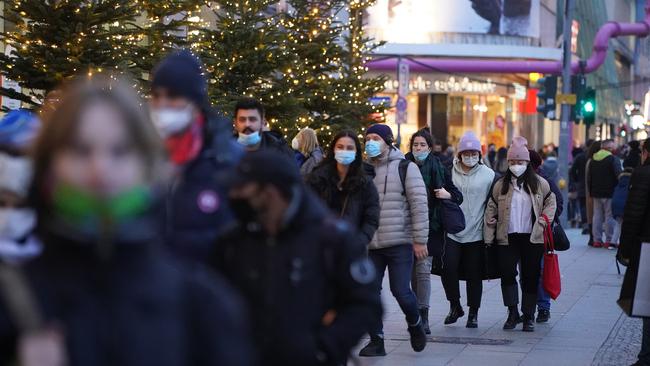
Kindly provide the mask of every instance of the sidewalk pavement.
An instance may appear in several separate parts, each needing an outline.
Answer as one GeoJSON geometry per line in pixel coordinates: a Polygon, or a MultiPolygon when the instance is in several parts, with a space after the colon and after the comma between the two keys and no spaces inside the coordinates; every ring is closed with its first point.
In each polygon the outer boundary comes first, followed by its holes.
{"type": "MultiPolygon", "coordinates": [[[[579,230],[566,230],[572,245],[569,251],[559,253],[562,281],[562,292],[558,300],[552,302],[551,319],[547,324],[536,324],[536,331],[532,333],[523,333],[519,324],[517,330],[509,331],[501,330],[507,314],[502,301],[499,281],[485,281],[482,304],[479,314],[479,329],[465,329],[466,315],[453,325],[445,326],[443,322],[449,308],[439,277],[432,276],[430,323],[432,332],[426,349],[420,353],[413,352],[410,346],[404,317],[389,290],[386,276],[382,294],[385,310],[385,333],[387,357],[351,360],[350,365],[378,366],[391,365],[479,365],[483,366],[532,365],[574,366],[585,365],[629,365],[635,362],[640,346],[640,326],[637,320],[627,318],[616,304],[623,276],[617,274],[615,262],[615,251],[587,247],[588,236],[581,235],[579,230]]],[[[465,304],[464,282],[461,282],[461,301],[465,304]]],[[[367,343],[365,338],[360,346],[367,343]]]]}

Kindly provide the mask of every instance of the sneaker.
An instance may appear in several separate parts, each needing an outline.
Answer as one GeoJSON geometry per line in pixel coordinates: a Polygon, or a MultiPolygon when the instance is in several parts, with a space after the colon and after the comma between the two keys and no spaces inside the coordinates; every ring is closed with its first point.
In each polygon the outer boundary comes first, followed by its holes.
{"type": "Polygon", "coordinates": [[[550,311],[545,309],[539,309],[538,312],[536,322],[539,323],[547,323],[550,318],[550,311]]]}
{"type": "Polygon", "coordinates": [[[613,243],[606,243],[602,246],[605,248],[609,250],[613,250],[617,248],[618,246],[617,244],[613,243]]]}
{"type": "Polygon", "coordinates": [[[419,321],[416,326],[408,326],[408,331],[410,335],[410,341],[412,348],[415,352],[419,352],[423,351],[426,345],[427,340],[425,332],[421,321],[419,321]]]}
{"type": "Polygon", "coordinates": [[[596,248],[600,248],[604,246],[604,244],[603,243],[594,241],[593,243],[593,247],[596,248]]]}
{"type": "Polygon", "coordinates": [[[379,357],[386,356],[386,353],[384,343],[384,339],[380,337],[371,336],[371,340],[365,347],[360,350],[359,355],[361,357],[379,357]]]}

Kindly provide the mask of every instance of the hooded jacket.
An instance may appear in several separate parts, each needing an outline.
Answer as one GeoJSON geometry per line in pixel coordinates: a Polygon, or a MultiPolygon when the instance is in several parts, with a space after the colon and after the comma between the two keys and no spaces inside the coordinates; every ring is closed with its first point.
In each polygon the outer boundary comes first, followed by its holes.
{"type": "Polygon", "coordinates": [[[378,157],[369,159],[368,163],[374,166],[376,174],[374,180],[379,196],[380,212],[379,227],[370,244],[369,249],[378,249],[402,245],[410,245],[414,243],[427,244],[429,232],[429,218],[427,192],[425,184],[419,169],[416,164],[410,163],[408,167],[405,182],[405,193],[399,175],[399,162],[405,158],[400,151],[390,147],[389,150],[378,157]]]}
{"type": "Polygon", "coordinates": [[[603,149],[594,154],[594,155],[589,166],[589,174],[587,177],[587,186],[589,193],[592,198],[607,198],[611,199],[618,181],[618,177],[622,171],[622,168],[620,160],[607,150],[603,149]]]}
{"type": "Polygon", "coordinates": [[[559,177],[559,173],[558,162],[556,157],[548,157],[542,164],[540,168],[543,172],[544,177],[548,180],[553,182],[557,184],[559,177]]]}
{"type": "Polygon", "coordinates": [[[459,233],[455,234],[448,234],[448,237],[459,243],[469,243],[483,240],[483,226],[486,204],[495,175],[493,170],[482,164],[478,164],[466,173],[460,165],[462,162],[455,158],[452,174],[453,183],[461,192],[463,196],[463,201],[460,207],[465,217],[465,229],[459,233]]]}

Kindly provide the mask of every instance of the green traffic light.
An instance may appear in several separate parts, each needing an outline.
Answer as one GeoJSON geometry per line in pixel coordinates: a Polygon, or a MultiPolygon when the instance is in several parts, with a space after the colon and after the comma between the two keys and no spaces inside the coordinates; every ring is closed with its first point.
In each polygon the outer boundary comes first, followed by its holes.
{"type": "Polygon", "coordinates": [[[583,107],[584,111],[589,113],[594,112],[595,109],[594,106],[593,102],[589,101],[586,101],[583,107]]]}

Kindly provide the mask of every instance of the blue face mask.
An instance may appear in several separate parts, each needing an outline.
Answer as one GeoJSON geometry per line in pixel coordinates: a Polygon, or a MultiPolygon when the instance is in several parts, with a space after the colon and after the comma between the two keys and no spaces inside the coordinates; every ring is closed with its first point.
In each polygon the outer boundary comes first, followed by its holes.
{"type": "Polygon", "coordinates": [[[335,160],[339,163],[346,166],[351,164],[355,160],[356,156],[356,151],[340,150],[336,150],[335,153],[335,160]]]}
{"type": "Polygon", "coordinates": [[[381,146],[380,142],[372,140],[366,142],[365,146],[365,150],[367,155],[372,158],[379,156],[381,153],[381,146]]]}
{"type": "Polygon", "coordinates": [[[250,134],[245,134],[239,133],[238,141],[240,144],[248,147],[257,145],[261,141],[261,137],[259,132],[254,132],[250,134]]]}
{"type": "Polygon", "coordinates": [[[422,151],[420,152],[413,152],[413,154],[416,160],[418,161],[422,161],[426,160],[430,153],[430,151],[422,151]]]}

